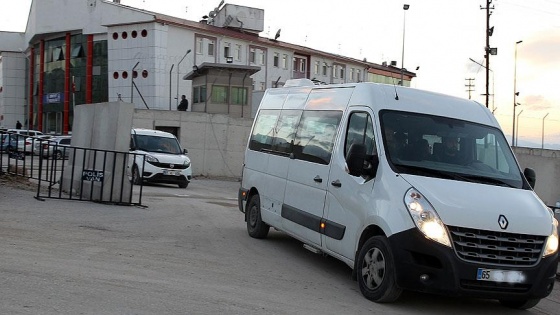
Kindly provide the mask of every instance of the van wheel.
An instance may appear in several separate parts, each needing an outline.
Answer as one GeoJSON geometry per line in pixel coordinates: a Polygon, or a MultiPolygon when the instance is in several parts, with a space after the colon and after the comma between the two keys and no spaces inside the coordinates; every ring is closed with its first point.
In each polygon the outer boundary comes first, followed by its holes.
{"type": "Polygon", "coordinates": [[[138,168],[135,164],[132,169],[132,183],[135,185],[140,185],[142,180],[141,179],[138,168]]]}
{"type": "Polygon", "coordinates": [[[523,310],[531,308],[537,305],[540,301],[540,299],[529,299],[525,300],[499,300],[500,304],[507,307],[517,309],[523,310]]]}
{"type": "Polygon", "coordinates": [[[396,284],[396,279],[394,261],[386,237],[382,236],[373,236],[364,244],[359,253],[357,267],[357,279],[361,293],[368,299],[379,303],[392,302],[398,299],[402,291],[396,284]]]}
{"type": "Polygon", "coordinates": [[[189,182],[186,181],[178,184],[179,188],[187,188],[187,187],[189,183],[189,182]]]}
{"type": "Polygon", "coordinates": [[[251,237],[261,239],[266,238],[270,228],[267,224],[262,221],[261,216],[260,199],[258,194],[254,194],[256,195],[251,196],[248,202],[247,209],[247,229],[248,233],[251,237]]]}

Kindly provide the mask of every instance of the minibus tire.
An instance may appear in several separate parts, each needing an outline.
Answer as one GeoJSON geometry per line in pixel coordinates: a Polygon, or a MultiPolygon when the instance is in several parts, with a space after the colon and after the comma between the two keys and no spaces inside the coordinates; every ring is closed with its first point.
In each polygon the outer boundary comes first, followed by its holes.
{"type": "Polygon", "coordinates": [[[357,279],[361,293],[369,300],[379,303],[386,303],[393,302],[398,299],[403,290],[396,285],[396,277],[394,265],[394,260],[386,237],[382,236],[373,236],[363,245],[359,253],[357,268],[357,279]]]}
{"type": "Polygon", "coordinates": [[[270,226],[262,221],[261,217],[260,198],[258,194],[254,194],[256,195],[251,196],[248,202],[247,207],[247,230],[249,235],[254,238],[261,239],[266,238],[268,234],[270,226]]]}
{"type": "Polygon", "coordinates": [[[525,300],[499,300],[500,304],[507,307],[517,309],[523,310],[531,308],[537,305],[540,301],[540,299],[529,299],[525,300]]]}

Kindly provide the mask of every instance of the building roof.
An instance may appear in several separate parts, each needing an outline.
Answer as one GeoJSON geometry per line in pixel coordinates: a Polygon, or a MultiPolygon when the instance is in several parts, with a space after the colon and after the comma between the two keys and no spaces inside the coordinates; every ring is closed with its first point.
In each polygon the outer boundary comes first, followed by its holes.
{"type": "MultiPolygon", "coordinates": [[[[118,3],[108,2],[114,5],[130,8],[132,10],[139,11],[153,15],[155,22],[186,28],[197,31],[210,33],[252,42],[256,46],[261,45],[265,47],[276,47],[294,51],[297,54],[319,56],[329,58],[339,62],[353,63],[362,64],[365,70],[372,73],[382,74],[385,71],[395,75],[400,75],[401,69],[393,66],[385,66],[370,62],[349,57],[330,53],[307,47],[259,36],[252,33],[221,27],[219,27],[207,24],[204,20],[199,22],[190,20],[183,19],[167,15],[126,6],[118,3]]],[[[416,74],[405,69],[402,73],[408,77],[416,77],[416,74]]],[[[116,23],[105,26],[120,25],[125,25],[131,23],[116,23]]]]}
{"type": "Polygon", "coordinates": [[[192,71],[187,74],[183,76],[183,80],[191,80],[197,77],[207,75],[212,70],[224,70],[230,73],[237,73],[251,75],[261,70],[261,67],[256,66],[252,66],[229,64],[207,63],[203,63],[199,66],[194,66],[192,71]]]}

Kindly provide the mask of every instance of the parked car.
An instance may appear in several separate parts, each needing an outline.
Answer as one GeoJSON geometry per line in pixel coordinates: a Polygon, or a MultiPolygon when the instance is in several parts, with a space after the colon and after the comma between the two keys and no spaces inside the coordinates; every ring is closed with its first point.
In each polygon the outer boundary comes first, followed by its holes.
{"type": "Polygon", "coordinates": [[[131,131],[129,170],[130,177],[133,184],[139,184],[143,181],[161,183],[176,184],[181,188],[186,188],[192,179],[192,169],[191,162],[187,154],[187,150],[181,148],[180,144],[176,137],[171,133],[155,130],[136,128],[131,131]]]}
{"type": "Polygon", "coordinates": [[[25,140],[24,152],[27,154],[28,153],[34,153],[34,148],[44,142],[44,140],[47,140],[53,137],[52,135],[36,135],[38,136],[27,137],[25,140]]]}
{"type": "Polygon", "coordinates": [[[8,133],[4,133],[3,135],[2,133],[1,146],[1,151],[12,152],[19,151],[23,151],[25,147],[25,138],[26,137],[15,134],[8,133]]]}
{"type": "Polygon", "coordinates": [[[55,159],[59,159],[68,158],[71,151],[70,147],[71,143],[71,136],[54,136],[49,139],[36,141],[35,145],[33,150],[34,154],[39,155],[45,157],[51,157],[55,159]]]}

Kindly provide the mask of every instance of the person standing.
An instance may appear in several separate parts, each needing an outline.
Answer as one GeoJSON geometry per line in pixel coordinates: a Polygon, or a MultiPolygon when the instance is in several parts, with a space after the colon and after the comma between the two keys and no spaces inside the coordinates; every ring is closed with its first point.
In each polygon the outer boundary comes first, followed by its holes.
{"type": "Polygon", "coordinates": [[[181,100],[177,108],[177,110],[182,111],[187,111],[188,107],[188,100],[187,100],[185,95],[182,95],[181,100]]]}
{"type": "Polygon", "coordinates": [[[22,125],[20,121],[18,120],[16,124],[16,129],[21,129],[22,127],[22,125]]]}

